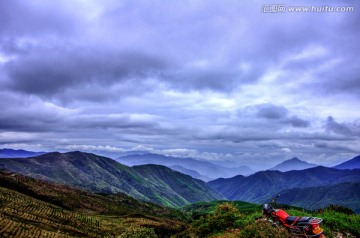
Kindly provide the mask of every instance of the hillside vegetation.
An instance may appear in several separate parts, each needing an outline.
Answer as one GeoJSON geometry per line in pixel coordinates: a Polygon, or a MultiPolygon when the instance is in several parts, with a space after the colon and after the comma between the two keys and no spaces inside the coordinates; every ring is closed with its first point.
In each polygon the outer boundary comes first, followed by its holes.
{"type": "MultiPolygon", "coordinates": [[[[0,237],[111,237],[124,238],[191,237],[195,238],[220,237],[290,237],[284,228],[277,229],[269,223],[261,220],[261,205],[237,201],[232,202],[224,201],[202,202],[186,206],[179,210],[169,208],[149,203],[141,202],[122,193],[109,195],[105,194],[97,194],[50,182],[42,181],[7,171],[0,170],[0,237]]],[[[360,215],[354,215],[350,209],[334,206],[322,210],[311,212],[287,206],[282,206],[290,215],[311,216],[317,216],[324,219],[322,226],[325,230],[325,234],[330,237],[342,234],[351,234],[346,237],[360,237],[360,215]]]]}
{"type": "Polygon", "coordinates": [[[0,217],[2,225],[0,229],[0,237],[111,237],[122,234],[128,229],[132,227],[144,227],[153,228],[155,232],[161,236],[165,237],[172,234],[177,233],[185,228],[185,224],[182,222],[189,220],[184,214],[176,210],[149,203],[140,202],[124,194],[108,195],[95,194],[61,185],[42,181],[5,171],[0,171],[0,217]]]}
{"type": "Polygon", "coordinates": [[[64,184],[85,189],[92,192],[114,194],[120,192],[125,193],[137,199],[165,205],[173,207],[180,207],[195,202],[223,199],[224,197],[213,190],[206,183],[160,165],[149,165],[132,168],[121,164],[109,158],[87,153],[79,152],[60,153],[54,152],[30,158],[22,158],[0,159],[0,167],[19,173],[40,179],[64,184]]]}

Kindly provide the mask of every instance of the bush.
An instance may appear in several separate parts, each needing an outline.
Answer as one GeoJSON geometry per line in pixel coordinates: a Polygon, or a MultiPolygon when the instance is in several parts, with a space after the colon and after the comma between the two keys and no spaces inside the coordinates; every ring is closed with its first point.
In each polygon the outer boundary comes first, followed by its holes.
{"type": "Polygon", "coordinates": [[[220,204],[216,207],[213,215],[210,220],[209,225],[216,231],[221,231],[225,229],[234,228],[240,226],[241,221],[240,218],[244,218],[244,215],[241,214],[235,206],[231,204],[226,202],[227,203],[220,204]]]}
{"type": "Polygon", "coordinates": [[[346,214],[349,215],[355,214],[352,210],[346,207],[337,205],[331,205],[328,207],[324,209],[327,211],[333,211],[346,214]]]}
{"type": "Polygon", "coordinates": [[[200,219],[194,221],[193,224],[192,224],[189,232],[192,233],[193,233],[201,237],[205,237],[212,233],[213,231],[209,224],[211,218],[210,215],[206,215],[208,216],[200,217],[200,219]]]}
{"type": "Polygon", "coordinates": [[[156,238],[158,237],[155,232],[153,228],[139,227],[135,227],[131,226],[131,227],[125,229],[125,231],[117,238],[156,238]]]}
{"type": "Polygon", "coordinates": [[[202,217],[198,220],[194,221],[191,227],[191,232],[201,237],[205,237],[210,234],[223,231],[228,229],[241,227],[243,225],[245,216],[239,212],[237,208],[228,202],[217,205],[213,214],[202,217]]]}
{"type": "Polygon", "coordinates": [[[238,235],[239,238],[246,238],[250,237],[255,238],[285,238],[289,237],[289,234],[287,230],[283,227],[278,227],[274,226],[271,222],[264,220],[257,220],[259,221],[255,222],[249,224],[242,228],[239,234],[238,235]]]}

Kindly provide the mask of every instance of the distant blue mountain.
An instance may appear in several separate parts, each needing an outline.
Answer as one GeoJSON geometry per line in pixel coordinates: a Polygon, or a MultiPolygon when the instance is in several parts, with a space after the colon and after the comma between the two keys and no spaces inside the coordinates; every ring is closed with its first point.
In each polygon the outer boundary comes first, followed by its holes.
{"type": "Polygon", "coordinates": [[[238,176],[231,178],[214,180],[207,183],[212,187],[212,188],[230,200],[238,200],[257,203],[267,202],[269,197],[273,196],[287,189],[326,186],[349,182],[360,182],[360,169],[348,170],[342,170],[318,166],[313,168],[302,170],[296,170],[285,172],[267,170],[269,171],[261,171],[247,177],[242,176],[238,176]]]}
{"type": "Polygon", "coordinates": [[[40,155],[47,153],[45,152],[36,152],[23,150],[21,149],[17,150],[4,148],[5,149],[0,149],[0,158],[25,158],[32,157],[40,155]]]}
{"type": "Polygon", "coordinates": [[[352,159],[335,166],[334,167],[334,168],[339,169],[359,169],[360,167],[360,155],[357,156],[352,159]]]}
{"type": "Polygon", "coordinates": [[[248,175],[254,173],[255,171],[245,165],[233,168],[228,168],[217,165],[207,161],[190,158],[182,158],[167,156],[156,154],[140,154],[136,155],[129,155],[117,158],[116,161],[129,166],[151,164],[163,165],[169,167],[175,166],[179,166],[183,168],[181,172],[194,177],[194,173],[188,170],[196,171],[200,175],[207,178],[211,179],[222,178],[220,177],[227,178],[232,177],[238,175],[248,175]]]}
{"type": "Polygon", "coordinates": [[[188,169],[178,165],[173,165],[175,166],[170,166],[170,168],[174,170],[190,176],[194,178],[199,179],[206,182],[206,181],[210,181],[211,179],[200,174],[196,171],[194,170],[188,169]]]}
{"type": "Polygon", "coordinates": [[[299,159],[295,157],[293,158],[285,161],[281,163],[270,169],[268,170],[277,170],[283,172],[294,170],[301,170],[311,168],[318,166],[319,165],[308,163],[299,159]]]}
{"type": "MultiPolygon", "coordinates": [[[[277,202],[284,204],[301,207],[307,209],[313,210],[326,207],[330,205],[339,205],[347,207],[351,209],[356,213],[360,213],[360,182],[348,182],[346,183],[342,183],[331,185],[311,187],[297,188],[287,189],[279,192],[280,196],[277,202]]],[[[274,195],[268,198],[269,201],[274,195]]]]}

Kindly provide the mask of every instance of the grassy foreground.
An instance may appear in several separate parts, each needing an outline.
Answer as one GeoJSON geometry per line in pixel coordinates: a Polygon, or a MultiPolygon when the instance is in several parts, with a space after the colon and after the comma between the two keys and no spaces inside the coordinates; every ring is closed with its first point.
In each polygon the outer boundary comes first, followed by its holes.
{"type": "MultiPolygon", "coordinates": [[[[251,237],[268,238],[272,237],[279,238],[294,237],[284,228],[275,228],[268,222],[261,219],[262,215],[260,205],[242,202],[232,202],[218,201],[220,202],[204,203],[195,204],[184,208],[183,210],[189,212],[195,218],[187,230],[175,237],[229,237],[227,238],[236,237],[242,238],[251,237]]],[[[325,230],[324,234],[328,237],[360,237],[360,214],[354,214],[350,209],[338,206],[330,206],[327,208],[312,212],[299,208],[285,206],[287,213],[293,216],[314,216],[323,218],[324,220],[321,226],[325,230]]]]}

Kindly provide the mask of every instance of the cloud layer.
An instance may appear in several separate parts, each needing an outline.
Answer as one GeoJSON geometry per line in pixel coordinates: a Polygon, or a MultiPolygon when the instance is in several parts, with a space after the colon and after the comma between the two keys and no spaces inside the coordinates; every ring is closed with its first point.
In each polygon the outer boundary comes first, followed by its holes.
{"type": "Polygon", "coordinates": [[[360,105],[360,32],[358,28],[360,6],[358,1],[291,1],[291,5],[313,5],[354,6],[354,12],[280,13],[269,14],[260,12],[266,1],[243,3],[236,1],[126,1],[38,1],[4,0],[0,5],[0,147],[20,147],[37,150],[62,150],[80,148],[89,151],[102,151],[123,152],[141,145],[159,153],[200,158],[249,164],[255,167],[265,167],[293,156],[309,161],[330,165],[360,153],[360,116],[356,105],[360,105]]]}

